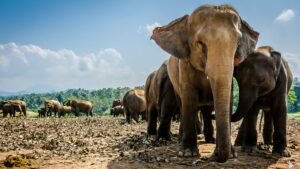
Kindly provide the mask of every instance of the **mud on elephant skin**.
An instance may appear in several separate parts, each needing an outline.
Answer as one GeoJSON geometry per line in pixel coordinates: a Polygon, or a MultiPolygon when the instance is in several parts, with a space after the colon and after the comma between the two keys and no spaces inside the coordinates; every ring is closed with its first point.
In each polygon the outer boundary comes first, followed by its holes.
{"type": "Polygon", "coordinates": [[[230,129],[230,107],[231,87],[234,65],[237,65],[245,59],[255,48],[259,34],[250,27],[239,15],[235,9],[227,5],[215,6],[206,5],[198,8],[190,15],[186,15],[173,21],[168,25],[156,28],[153,31],[152,38],[163,50],[180,59],[178,70],[181,78],[176,85],[171,79],[174,88],[178,88],[182,106],[182,118],[184,135],[182,145],[183,154],[186,151],[194,154],[198,154],[195,126],[195,119],[199,101],[197,89],[202,87],[196,84],[196,80],[193,77],[200,73],[207,75],[211,86],[214,99],[214,106],[216,114],[217,138],[217,142],[218,152],[217,161],[222,162],[227,161],[231,150],[230,129]]]}
{"type": "Polygon", "coordinates": [[[124,96],[123,99],[123,104],[126,116],[126,120],[129,124],[131,122],[131,118],[133,118],[135,122],[138,122],[139,120],[139,116],[142,116],[142,120],[146,120],[146,105],[145,94],[144,90],[138,89],[132,89],[128,91],[127,91],[124,96]]]}
{"type": "Polygon", "coordinates": [[[63,104],[66,106],[71,106],[75,113],[75,116],[79,117],[77,116],[81,115],[78,113],[82,112],[86,114],[86,116],[93,116],[93,106],[92,102],[85,100],[68,100],[63,104]]]}
{"type": "Polygon", "coordinates": [[[258,113],[261,108],[265,114],[264,143],[269,144],[273,141],[273,153],[274,153],[284,156],[290,156],[286,149],[287,145],[286,131],[287,115],[287,95],[291,86],[293,77],[287,62],[282,58],[280,53],[267,46],[257,48],[257,51],[249,55],[247,59],[236,68],[234,74],[237,80],[239,87],[239,102],[237,110],[232,116],[232,122],[237,121],[244,117],[236,142],[237,145],[242,144],[243,148],[248,151],[255,150],[257,142],[257,136],[256,125],[258,113]],[[273,133],[273,140],[271,138],[273,133]]]}
{"type": "Polygon", "coordinates": [[[160,67],[157,71],[152,72],[148,77],[146,81],[145,88],[145,95],[147,108],[148,120],[148,124],[147,131],[148,135],[156,139],[162,138],[167,140],[171,140],[171,134],[170,130],[172,117],[177,114],[180,114],[179,105],[177,102],[176,95],[168,75],[167,68],[167,61],[165,61],[160,67]],[[157,130],[157,123],[158,117],[160,121],[158,131],[157,130]]]}

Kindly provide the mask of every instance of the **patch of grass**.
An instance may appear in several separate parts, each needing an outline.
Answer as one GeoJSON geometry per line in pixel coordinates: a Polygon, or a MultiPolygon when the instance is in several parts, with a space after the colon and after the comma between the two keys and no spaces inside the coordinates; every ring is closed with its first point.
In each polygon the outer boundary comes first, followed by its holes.
{"type": "Polygon", "coordinates": [[[291,119],[299,120],[300,122],[300,112],[296,112],[294,113],[288,113],[288,118],[291,119]]]}

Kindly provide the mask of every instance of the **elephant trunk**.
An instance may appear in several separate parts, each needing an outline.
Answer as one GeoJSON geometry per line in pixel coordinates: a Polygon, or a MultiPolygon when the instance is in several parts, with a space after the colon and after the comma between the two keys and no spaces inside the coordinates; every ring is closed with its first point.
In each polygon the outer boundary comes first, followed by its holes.
{"type": "Polygon", "coordinates": [[[233,66],[235,49],[235,45],[230,46],[230,42],[225,44],[217,41],[218,42],[208,45],[207,62],[205,70],[210,82],[213,95],[216,120],[217,151],[218,155],[216,160],[219,162],[225,162],[228,160],[231,150],[231,145],[230,122],[230,113],[231,89],[233,74],[233,66]],[[218,43],[220,45],[214,45],[218,43]]]}
{"type": "MultiPolygon", "coordinates": [[[[250,109],[252,106],[256,97],[257,96],[250,96],[249,94],[241,92],[245,90],[240,90],[239,97],[240,95],[238,105],[236,112],[231,116],[231,122],[236,122],[241,120],[250,109]]],[[[251,91],[251,93],[256,94],[256,91],[251,91]]],[[[248,90],[247,92],[249,92],[248,90]]]]}

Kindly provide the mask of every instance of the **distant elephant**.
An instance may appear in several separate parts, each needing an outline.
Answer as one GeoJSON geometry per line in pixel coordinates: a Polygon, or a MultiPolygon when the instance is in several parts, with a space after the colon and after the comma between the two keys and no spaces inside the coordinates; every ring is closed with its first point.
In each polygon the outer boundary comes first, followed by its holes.
{"type": "Polygon", "coordinates": [[[280,53],[268,46],[257,48],[257,52],[250,54],[246,60],[237,67],[235,68],[234,75],[236,77],[239,87],[239,99],[237,111],[232,116],[232,122],[238,121],[244,117],[243,122],[239,131],[238,136],[236,141],[236,145],[243,145],[242,149],[248,152],[252,152],[256,149],[257,139],[257,132],[256,130],[257,118],[260,108],[264,111],[265,116],[264,137],[265,144],[271,144],[272,140],[272,133],[273,135],[273,153],[285,156],[290,156],[289,152],[286,150],[287,144],[286,132],[287,124],[287,96],[292,83],[293,77],[287,62],[282,58],[280,53]]]}
{"type": "Polygon", "coordinates": [[[115,100],[112,102],[112,108],[113,108],[120,105],[121,107],[123,105],[121,100],[119,99],[115,100]]]}
{"type": "Polygon", "coordinates": [[[56,117],[57,114],[59,117],[61,106],[60,102],[59,102],[56,100],[46,100],[44,101],[44,105],[46,112],[47,116],[52,116],[52,112],[54,113],[54,117],[56,117]]]}
{"type": "Polygon", "coordinates": [[[61,106],[59,117],[63,116],[64,117],[66,115],[71,115],[74,111],[75,113],[75,109],[70,106],[61,106]]]}
{"type": "Polygon", "coordinates": [[[2,107],[3,113],[3,117],[7,117],[8,113],[10,116],[11,117],[15,117],[16,113],[16,111],[21,112],[22,112],[21,106],[18,104],[8,102],[8,103],[3,104],[2,107]]]}
{"type": "Polygon", "coordinates": [[[65,106],[70,106],[74,109],[75,115],[76,116],[78,117],[80,114],[78,113],[82,112],[86,114],[86,116],[93,116],[93,105],[90,101],[82,100],[69,100],[64,103],[65,106]]]}
{"type": "Polygon", "coordinates": [[[46,117],[46,109],[43,107],[39,109],[38,112],[38,117],[42,118],[40,117],[46,117]]]}
{"type": "Polygon", "coordinates": [[[191,156],[199,154],[197,143],[195,124],[196,115],[201,98],[199,98],[199,93],[204,95],[206,91],[202,91],[203,87],[197,80],[203,76],[209,81],[209,85],[212,90],[214,100],[213,104],[215,109],[216,119],[217,138],[216,153],[218,162],[226,162],[232,149],[230,131],[230,114],[231,90],[234,66],[240,64],[250,53],[254,51],[256,43],[258,39],[259,33],[253,30],[239,15],[235,9],[227,5],[215,6],[205,5],[196,9],[190,16],[186,15],[173,21],[165,26],[155,28],[151,38],[164,50],[175,57],[179,58],[178,63],[178,67],[175,69],[168,68],[169,76],[175,91],[179,94],[182,106],[182,119],[184,136],[178,155],[183,156],[191,156]],[[172,77],[174,71],[178,71],[174,74],[180,76],[172,77]],[[171,79],[177,79],[176,81],[171,79]]]}
{"type": "Polygon", "coordinates": [[[125,116],[124,109],[124,107],[120,105],[118,105],[112,108],[111,109],[111,115],[113,115],[115,117],[120,115],[125,116]]]}
{"type": "Polygon", "coordinates": [[[125,93],[125,94],[123,98],[123,104],[126,116],[126,119],[129,124],[131,120],[131,116],[137,123],[139,121],[139,117],[140,115],[142,116],[142,120],[146,120],[146,103],[144,90],[138,89],[132,89],[125,93]]]}
{"type": "Polygon", "coordinates": [[[15,111],[14,110],[14,115],[15,117],[15,112],[17,111],[24,115],[26,118],[27,113],[26,110],[27,112],[26,108],[27,110],[27,105],[25,101],[19,100],[9,100],[5,101],[1,101],[0,104],[0,109],[2,109],[3,105],[8,103],[13,105],[15,107],[14,109],[15,111]]]}
{"type": "Polygon", "coordinates": [[[177,103],[176,96],[172,85],[168,75],[167,68],[167,61],[165,61],[160,67],[157,71],[152,72],[148,77],[145,84],[145,95],[147,108],[148,118],[148,127],[147,131],[148,135],[153,136],[159,138],[163,138],[167,140],[171,140],[171,134],[170,130],[172,117],[175,114],[179,114],[180,112],[179,107],[179,103],[177,103]],[[160,122],[159,128],[157,132],[157,120],[159,116],[160,122]]]}

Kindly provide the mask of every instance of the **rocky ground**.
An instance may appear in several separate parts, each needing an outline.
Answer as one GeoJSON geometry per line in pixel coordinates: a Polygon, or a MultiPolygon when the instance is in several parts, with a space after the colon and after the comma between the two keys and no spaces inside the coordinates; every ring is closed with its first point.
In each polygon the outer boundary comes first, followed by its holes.
{"type": "MultiPolygon", "coordinates": [[[[37,119],[14,119],[8,118],[4,119],[0,118],[0,168],[12,167],[21,168],[78,168],[82,169],[87,168],[119,168],[123,169],[132,168],[170,168],[174,169],[193,168],[300,168],[300,121],[289,120],[288,125],[288,148],[292,156],[288,158],[277,157],[271,154],[270,151],[259,151],[255,153],[249,154],[241,152],[238,146],[238,159],[231,158],[228,162],[221,164],[215,162],[211,156],[215,146],[214,144],[205,144],[202,135],[199,136],[199,146],[201,157],[187,158],[177,157],[176,152],[178,147],[177,136],[179,124],[174,122],[172,125],[172,133],[174,133],[172,141],[167,141],[152,142],[146,138],[146,122],[128,125],[121,117],[116,118],[112,117],[96,117],[90,118],[82,117],[80,118],[63,118],[59,119],[55,118],[37,119]]],[[[232,141],[236,137],[238,124],[234,124],[232,131],[232,141]]],[[[261,142],[261,135],[259,132],[259,142],[261,142]]]]}

